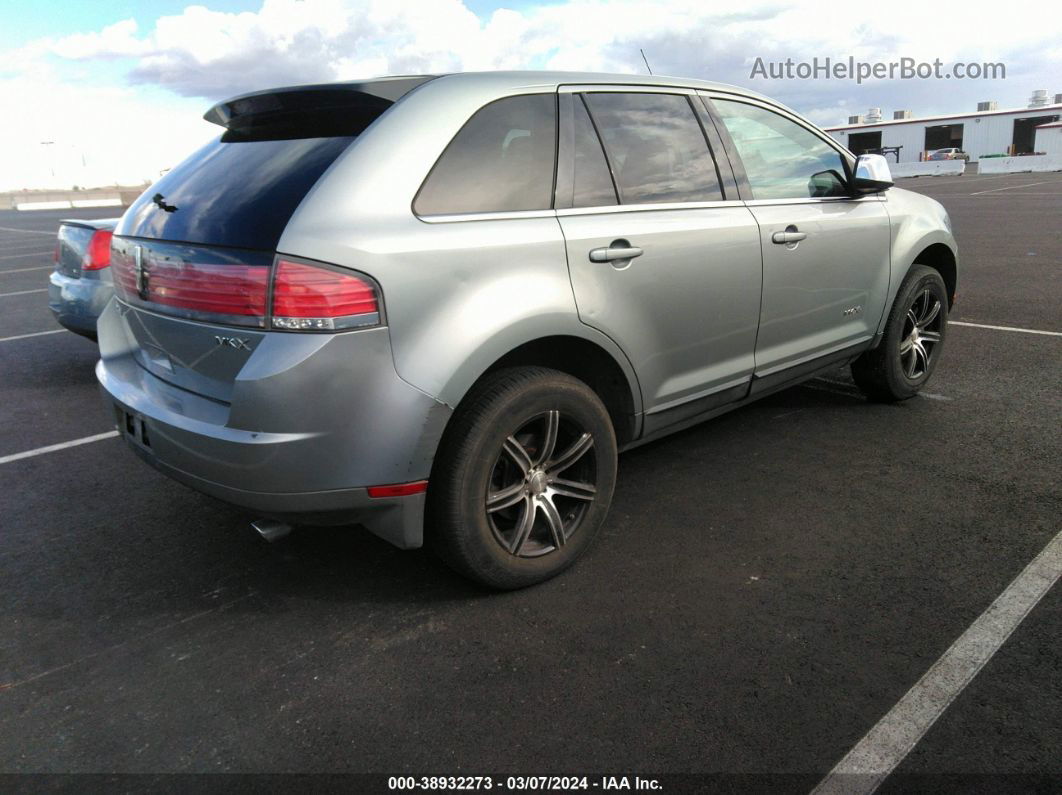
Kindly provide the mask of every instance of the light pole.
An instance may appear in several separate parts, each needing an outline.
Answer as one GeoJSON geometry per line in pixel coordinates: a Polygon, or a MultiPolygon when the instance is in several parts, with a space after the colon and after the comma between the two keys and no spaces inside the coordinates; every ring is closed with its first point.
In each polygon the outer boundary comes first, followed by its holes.
{"type": "MultiPolygon", "coordinates": [[[[50,173],[54,183],[55,175],[53,149],[46,149],[50,173]]],[[[54,146],[55,142],[53,141],[41,141],[39,144],[45,147],[49,147],[54,146]]],[[[55,187],[50,185],[49,187],[55,187]]]]}

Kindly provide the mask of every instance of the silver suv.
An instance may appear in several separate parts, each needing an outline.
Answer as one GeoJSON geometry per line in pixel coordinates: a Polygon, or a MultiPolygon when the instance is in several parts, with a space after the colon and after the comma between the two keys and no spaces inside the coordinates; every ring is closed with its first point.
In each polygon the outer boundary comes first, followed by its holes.
{"type": "Polygon", "coordinates": [[[456,569],[495,588],[516,588],[552,577],[582,555],[605,520],[616,478],[617,452],[660,437],[850,361],[857,384],[874,400],[901,400],[917,393],[940,359],[956,283],[956,249],[945,210],[931,199],[893,188],[881,156],[855,157],[793,111],[743,89],[693,80],[579,73],[516,72],[404,77],[257,92],[219,103],[205,115],[224,132],[146,191],[122,218],[112,241],[115,296],[99,320],[99,378],[120,430],[140,457],[182,483],[280,522],[360,524],[401,548],[431,543],[456,569]]]}

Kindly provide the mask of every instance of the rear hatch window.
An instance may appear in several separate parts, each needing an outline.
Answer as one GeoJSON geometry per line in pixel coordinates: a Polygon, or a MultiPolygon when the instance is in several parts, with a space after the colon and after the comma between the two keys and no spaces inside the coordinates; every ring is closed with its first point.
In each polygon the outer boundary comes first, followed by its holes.
{"type": "MultiPolygon", "coordinates": [[[[125,316],[136,343],[133,353],[140,365],[158,377],[184,389],[228,402],[234,379],[266,329],[278,241],[295,210],[322,175],[373,121],[382,116],[402,94],[429,78],[411,78],[405,81],[283,90],[250,95],[221,103],[206,114],[206,118],[225,127],[225,132],[181,163],[139,197],[122,218],[111,245],[116,295],[131,307],[125,316]]],[[[292,328],[326,328],[296,317],[292,328]]],[[[317,287],[304,279],[296,288],[311,294],[317,287]]]]}
{"type": "Polygon", "coordinates": [[[120,229],[122,235],[162,240],[274,251],[285,226],[299,204],[323,173],[354,140],[352,136],[282,140],[247,140],[229,141],[223,136],[208,144],[171,171],[141,196],[127,212],[120,229]]]}
{"type": "Polygon", "coordinates": [[[387,89],[379,89],[374,81],[358,86],[313,87],[262,92],[219,103],[204,116],[225,128],[224,133],[182,162],[141,195],[127,211],[116,234],[156,240],[273,251],[294,211],[321,176],[362,132],[394,104],[400,83],[380,83],[387,89]]]}

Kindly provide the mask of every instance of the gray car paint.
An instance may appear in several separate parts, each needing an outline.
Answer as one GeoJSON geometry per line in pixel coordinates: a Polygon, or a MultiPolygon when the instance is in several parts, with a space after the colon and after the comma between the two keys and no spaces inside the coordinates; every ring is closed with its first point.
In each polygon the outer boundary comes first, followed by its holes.
{"type": "MultiPolygon", "coordinates": [[[[689,206],[622,207],[417,218],[410,206],[423,180],[447,144],[476,110],[501,96],[561,91],[576,85],[625,86],[750,97],[790,115],[790,111],[750,91],[699,81],[647,76],[518,72],[449,75],[421,84],[380,117],[334,162],[300,204],[281,235],[277,251],[369,273],[382,288],[386,327],[324,336],[255,331],[253,352],[221,351],[232,359],[232,394],[198,397],[147,374],[134,328],[155,324],[165,355],[206,355],[216,332],[205,324],[133,310],[115,300],[101,319],[101,382],[112,401],[146,422],[153,449],[131,442],[154,465],[205,491],[266,513],[355,518],[399,546],[418,546],[423,500],[366,501],[364,486],[427,478],[445,422],[478,378],[509,351],[544,337],[570,337],[594,344],[614,360],[626,378],[635,415],[635,444],[742,404],[758,376],[771,376],[772,389],[811,372],[831,351],[849,358],[874,343],[903,276],[919,252],[934,242],[956,250],[943,210],[936,202],[898,189],[860,199],[760,203],[744,200],[689,206]],[[586,251],[624,237],[647,251],[622,270],[588,260],[586,251]],[[762,241],[794,219],[810,228],[809,238],[791,250],[762,241]],[[378,505],[403,517],[386,523],[372,517],[378,505]],[[846,319],[842,310],[861,304],[859,317],[846,319]],[[759,315],[762,280],[767,315],[759,315]]],[[[802,121],[838,151],[853,157],[817,129],[802,121]]]]}

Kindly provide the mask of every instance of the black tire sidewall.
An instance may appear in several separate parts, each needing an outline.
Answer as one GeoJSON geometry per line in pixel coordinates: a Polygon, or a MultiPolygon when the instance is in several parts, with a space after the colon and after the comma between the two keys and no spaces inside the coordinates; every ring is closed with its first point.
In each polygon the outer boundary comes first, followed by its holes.
{"type": "Polygon", "coordinates": [[[516,386],[499,390],[496,397],[487,401],[466,431],[460,452],[450,458],[449,464],[453,469],[444,480],[454,492],[447,501],[450,507],[441,529],[452,536],[446,541],[457,549],[465,572],[492,587],[515,588],[536,583],[554,576],[572,564],[590,545],[607,516],[616,480],[617,452],[615,436],[607,411],[595,393],[580,381],[557,371],[542,371],[543,375],[516,386]],[[507,437],[535,417],[549,410],[558,410],[593,435],[597,494],[569,541],[560,549],[535,558],[521,558],[508,553],[495,538],[486,515],[484,500],[489,479],[507,437]]]}

